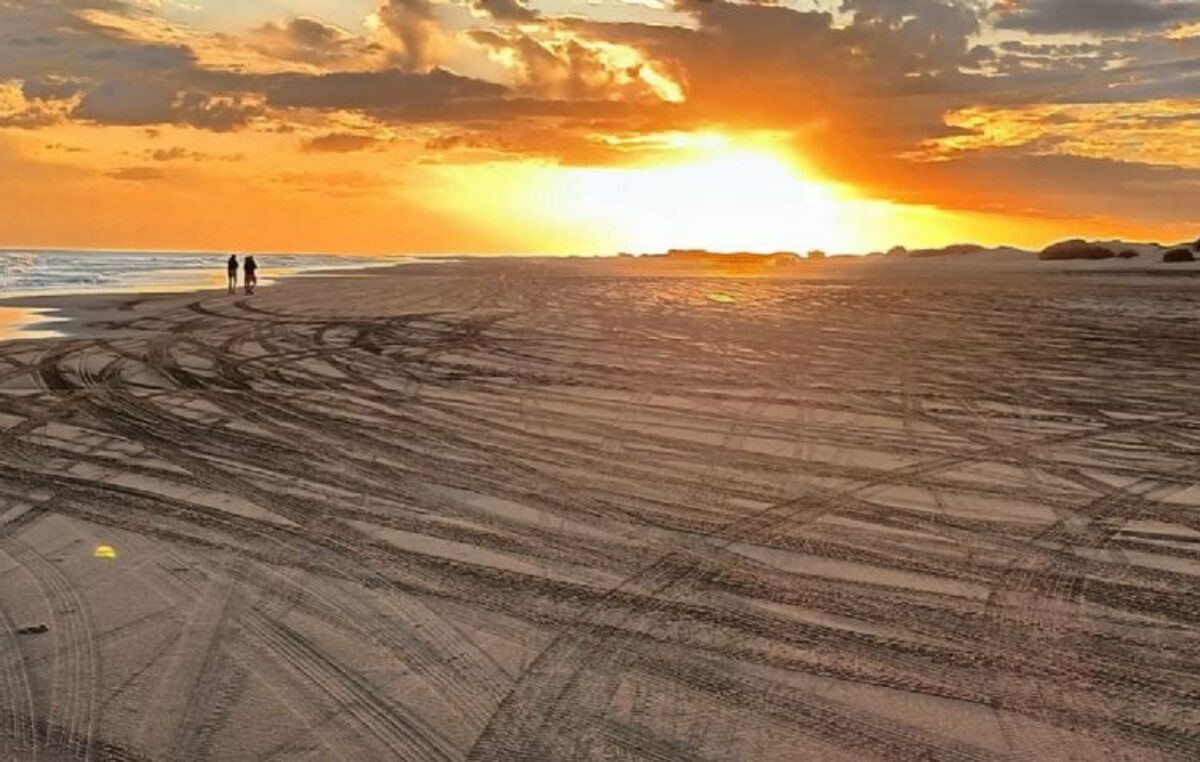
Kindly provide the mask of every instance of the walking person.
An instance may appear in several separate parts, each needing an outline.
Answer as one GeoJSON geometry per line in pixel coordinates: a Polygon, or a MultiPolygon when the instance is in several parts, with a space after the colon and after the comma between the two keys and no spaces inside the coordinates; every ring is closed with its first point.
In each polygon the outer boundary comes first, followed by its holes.
{"type": "Polygon", "coordinates": [[[227,264],[228,282],[228,293],[232,295],[236,293],[239,264],[236,255],[231,255],[228,260],[227,264]]]}
{"type": "Polygon", "coordinates": [[[244,278],[245,294],[252,295],[257,284],[257,264],[254,257],[251,255],[244,258],[244,278]]]}

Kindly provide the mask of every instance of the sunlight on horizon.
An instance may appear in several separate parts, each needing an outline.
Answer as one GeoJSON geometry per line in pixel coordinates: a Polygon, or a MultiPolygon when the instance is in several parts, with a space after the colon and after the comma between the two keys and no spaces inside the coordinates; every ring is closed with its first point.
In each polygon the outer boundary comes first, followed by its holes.
{"type": "Polygon", "coordinates": [[[928,246],[945,245],[967,237],[970,232],[1011,230],[1011,225],[999,225],[985,215],[957,213],[927,206],[908,205],[862,197],[855,188],[823,179],[793,155],[767,138],[733,138],[711,132],[673,136],[668,143],[681,158],[650,166],[595,168],[548,168],[549,176],[539,186],[539,201],[554,219],[592,233],[608,246],[637,253],[662,251],[672,248],[702,248],[715,251],[805,251],[817,249],[833,252],[883,250],[900,243],[928,246]]]}
{"type": "Polygon", "coordinates": [[[486,164],[431,167],[418,193],[422,203],[452,218],[471,217],[498,239],[511,241],[510,248],[537,253],[656,253],[676,248],[758,252],[825,250],[830,253],[868,253],[902,245],[912,249],[962,243],[1037,247],[1063,234],[1061,221],[954,210],[867,197],[854,187],[826,180],[770,134],[735,136],[712,132],[679,132],[610,141],[613,146],[634,146],[656,157],[654,162],[600,167],[566,166],[543,162],[490,162],[486,164]],[[532,233],[538,247],[527,247],[532,233]]]}
{"type": "Polygon", "coordinates": [[[794,249],[798,247],[835,248],[843,246],[848,238],[844,223],[842,192],[833,186],[807,178],[780,157],[763,150],[734,145],[708,150],[698,159],[656,167],[563,169],[555,184],[554,211],[583,225],[612,231],[624,246],[646,251],[688,247],[728,250],[742,249],[764,251],[794,249]]]}

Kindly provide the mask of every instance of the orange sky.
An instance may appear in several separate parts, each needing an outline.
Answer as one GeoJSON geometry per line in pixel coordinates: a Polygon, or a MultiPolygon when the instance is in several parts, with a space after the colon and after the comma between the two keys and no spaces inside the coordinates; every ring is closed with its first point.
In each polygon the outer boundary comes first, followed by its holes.
{"type": "Polygon", "coordinates": [[[0,6],[0,246],[387,252],[605,253],[696,246],[724,249],[864,251],[967,241],[1035,246],[1070,235],[1175,241],[1200,234],[1199,12],[1193,4],[1150,0],[985,2],[973,0],[793,0],[774,5],[711,1],[309,0],[245,3],[228,0],[13,0],[0,6]]]}

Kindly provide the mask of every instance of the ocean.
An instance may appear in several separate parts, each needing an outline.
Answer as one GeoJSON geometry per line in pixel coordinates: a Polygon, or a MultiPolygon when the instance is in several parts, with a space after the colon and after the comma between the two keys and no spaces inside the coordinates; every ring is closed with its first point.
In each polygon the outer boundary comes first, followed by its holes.
{"type": "MultiPolygon", "coordinates": [[[[182,292],[225,287],[227,252],[151,252],[0,249],[0,299],[37,296],[105,292],[182,292]]],[[[276,254],[255,254],[261,286],[269,285],[271,280],[318,270],[350,269],[409,261],[402,257],[388,257],[276,254]]],[[[55,312],[23,306],[16,307],[0,302],[0,340],[16,338],[36,338],[58,335],[54,330],[55,312]]]]}
{"type": "MultiPolygon", "coordinates": [[[[181,291],[223,286],[225,282],[225,264],[229,254],[217,252],[206,253],[143,252],[50,250],[0,250],[0,298],[33,294],[142,290],[181,291]]],[[[346,256],[279,254],[255,254],[262,283],[274,275],[289,275],[304,271],[361,267],[399,261],[394,258],[346,256]]]]}

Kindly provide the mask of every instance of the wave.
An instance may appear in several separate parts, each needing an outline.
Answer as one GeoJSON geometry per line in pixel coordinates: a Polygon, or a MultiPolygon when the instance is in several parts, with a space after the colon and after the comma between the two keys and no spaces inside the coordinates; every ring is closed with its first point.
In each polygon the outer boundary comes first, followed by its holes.
{"type": "MultiPolygon", "coordinates": [[[[209,287],[223,280],[228,253],[180,253],[158,252],[134,253],[57,250],[49,251],[0,250],[0,294],[11,295],[27,292],[47,293],[59,291],[97,291],[144,287],[188,290],[209,287]]],[[[398,260],[374,257],[278,254],[255,255],[262,275],[294,273],[307,270],[365,266],[398,260]]]]}

